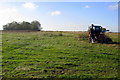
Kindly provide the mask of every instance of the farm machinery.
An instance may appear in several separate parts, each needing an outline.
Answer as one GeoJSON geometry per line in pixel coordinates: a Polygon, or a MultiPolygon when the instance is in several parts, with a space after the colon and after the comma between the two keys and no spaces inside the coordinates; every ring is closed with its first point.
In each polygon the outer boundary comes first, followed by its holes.
{"type": "Polygon", "coordinates": [[[105,30],[107,29],[100,26],[98,26],[91,24],[93,25],[89,26],[89,31],[88,29],[89,35],[89,39],[88,37],[89,42],[94,43],[111,43],[112,41],[113,40],[109,37],[105,35],[105,31],[106,32],[110,30],[105,30]]]}

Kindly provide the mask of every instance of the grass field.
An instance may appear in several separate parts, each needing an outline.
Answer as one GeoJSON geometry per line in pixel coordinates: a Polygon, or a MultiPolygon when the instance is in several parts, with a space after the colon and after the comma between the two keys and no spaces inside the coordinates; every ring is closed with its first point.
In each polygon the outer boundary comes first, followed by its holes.
{"type": "Polygon", "coordinates": [[[75,79],[84,78],[118,78],[118,62],[120,62],[119,53],[118,55],[119,48],[117,43],[119,42],[118,39],[118,33],[107,33],[108,36],[111,37],[114,43],[112,44],[105,44],[95,43],[93,44],[88,42],[87,37],[87,32],[49,32],[51,31],[43,32],[45,31],[39,32],[15,32],[10,31],[6,32],[3,32],[2,35],[2,74],[3,78],[61,78],[65,79],[70,78],[77,78],[75,79]]]}

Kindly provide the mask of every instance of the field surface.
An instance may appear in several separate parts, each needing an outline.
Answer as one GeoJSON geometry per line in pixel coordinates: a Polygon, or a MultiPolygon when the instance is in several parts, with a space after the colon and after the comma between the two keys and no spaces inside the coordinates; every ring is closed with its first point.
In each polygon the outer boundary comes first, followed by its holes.
{"type": "Polygon", "coordinates": [[[118,78],[118,62],[120,62],[119,53],[118,55],[119,50],[118,43],[118,33],[107,33],[108,36],[112,38],[113,42],[114,43],[109,44],[105,44],[95,43],[93,44],[88,42],[87,37],[87,32],[49,32],[51,31],[43,32],[45,31],[39,32],[26,32],[23,31],[19,32],[15,31],[17,32],[7,31],[9,32],[3,32],[2,35],[2,77],[5,78],[61,78],[65,79],[70,78],[77,78],[75,79],[84,78],[118,78]]]}

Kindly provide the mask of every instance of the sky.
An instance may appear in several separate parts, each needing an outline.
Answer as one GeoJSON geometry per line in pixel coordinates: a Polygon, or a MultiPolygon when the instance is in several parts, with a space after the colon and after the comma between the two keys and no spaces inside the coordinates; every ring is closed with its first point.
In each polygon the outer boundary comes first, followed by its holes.
{"type": "Polygon", "coordinates": [[[43,29],[43,30],[48,31],[48,30],[51,31],[87,31],[90,24],[94,24],[102,26],[108,29],[112,32],[118,32],[118,2],[31,2],[16,2],[12,1],[14,2],[0,2],[0,28],[2,31],[2,26],[13,21],[22,22],[22,21],[26,21],[30,22],[36,20],[40,22],[43,29]]]}
{"type": "Polygon", "coordinates": [[[0,0],[2,2],[26,2],[24,1],[29,2],[27,1],[32,2],[119,2],[119,0],[0,0]]]}

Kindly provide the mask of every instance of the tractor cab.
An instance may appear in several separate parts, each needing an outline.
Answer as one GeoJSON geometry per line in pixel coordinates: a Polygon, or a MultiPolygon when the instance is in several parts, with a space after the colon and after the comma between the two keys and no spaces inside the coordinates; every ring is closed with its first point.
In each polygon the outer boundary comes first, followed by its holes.
{"type": "Polygon", "coordinates": [[[92,33],[98,33],[102,32],[102,27],[100,26],[96,26],[92,24],[89,28],[89,31],[92,31],[92,33]]]}
{"type": "Polygon", "coordinates": [[[101,26],[93,26],[93,30],[96,32],[101,32],[102,28],[101,26]]]}

